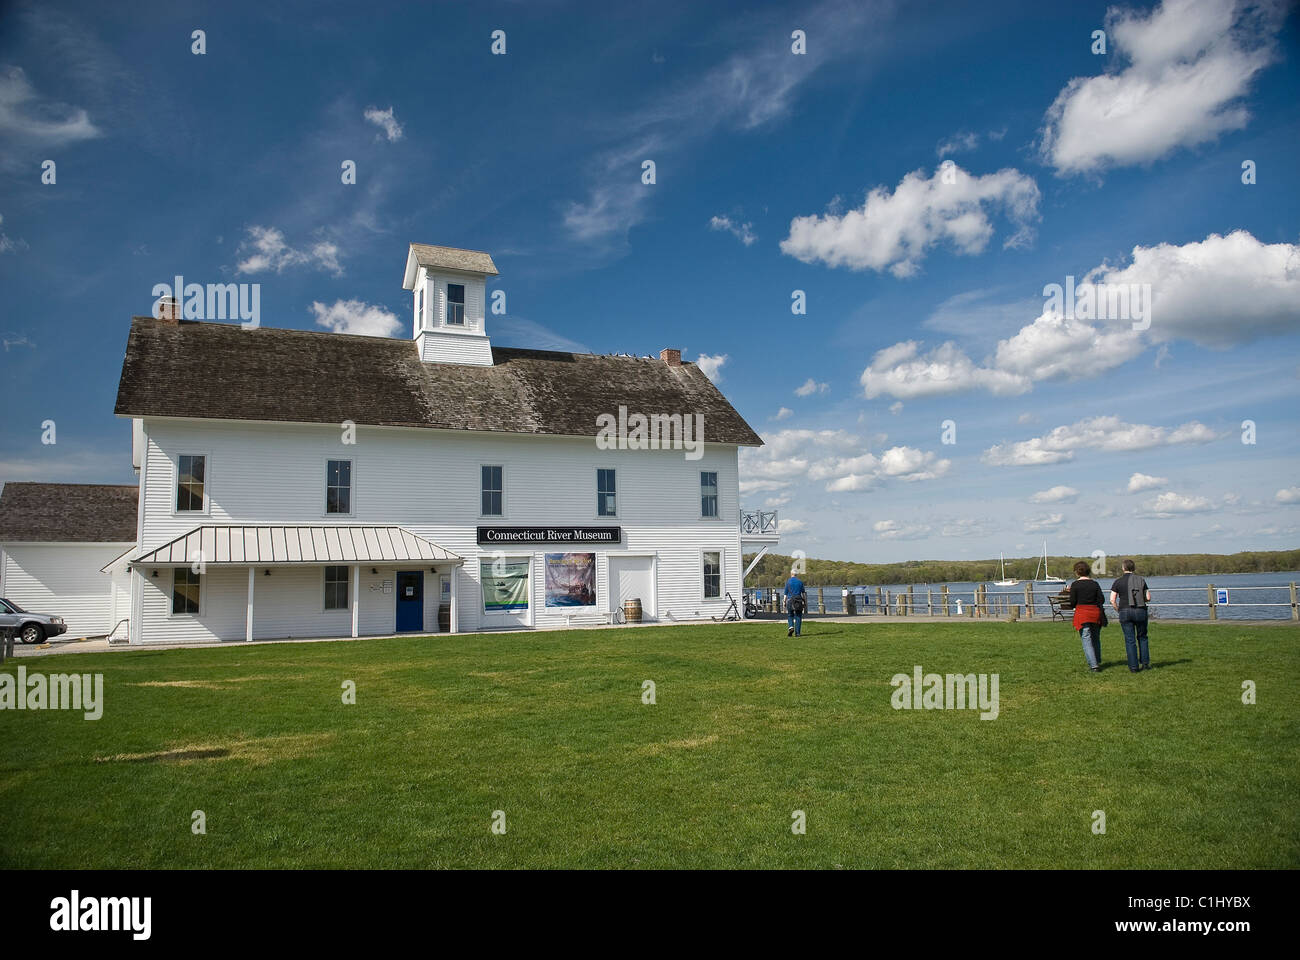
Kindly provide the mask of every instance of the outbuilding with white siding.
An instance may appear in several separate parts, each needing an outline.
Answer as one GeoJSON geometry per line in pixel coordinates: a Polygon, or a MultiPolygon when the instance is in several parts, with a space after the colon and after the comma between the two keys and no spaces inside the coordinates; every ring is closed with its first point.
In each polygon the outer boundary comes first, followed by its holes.
{"type": "Polygon", "coordinates": [[[129,619],[130,574],[124,563],[111,573],[104,569],[137,545],[139,487],[134,485],[8,482],[0,493],[0,595],[30,611],[61,616],[67,624],[66,638],[105,636],[129,619]]]}

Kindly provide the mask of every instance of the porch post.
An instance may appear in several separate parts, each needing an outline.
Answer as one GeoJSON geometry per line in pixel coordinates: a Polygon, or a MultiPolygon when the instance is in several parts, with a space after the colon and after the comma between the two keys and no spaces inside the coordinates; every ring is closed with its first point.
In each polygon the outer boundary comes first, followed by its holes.
{"type": "Polygon", "coordinates": [[[459,566],[452,566],[450,569],[450,600],[449,632],[455,634],[458,630],[458,601],[457,603],[458,590],[459,566]]]}
{"type": "Polygon", "coordinates": [[[251,642],[253,637],[254,596],[255,590],[255,568],[251,566],[248,569],[248,582],[246,616],[246,641],[251,642]]]}
{"type": "Polygon", "coordinates": [[[356,638],[359,634],[359,629],[360,565],[353,565],[352,574],[351,613],[352,614],[351,631],[351,637],[356,638]]]}

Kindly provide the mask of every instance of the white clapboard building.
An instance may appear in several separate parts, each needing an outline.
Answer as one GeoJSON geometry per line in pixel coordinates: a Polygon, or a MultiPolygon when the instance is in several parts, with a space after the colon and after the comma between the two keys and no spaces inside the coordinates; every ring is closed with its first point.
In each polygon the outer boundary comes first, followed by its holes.
{"type": "Polygon", "coordinates": [[[486,253],[412,243],[403,284],[412,294],[413,337],[399,339],[179,320],[169,315],[132,319],[115,412],[133,421],[133,459],[139,474],[139,524],[135,548],[120,564],[129,571],[132,643],[455,632],[607,622],[637,599],[644,621],[679,621],[721,616],[741,593],[743,554],[776,541],[771,522],[742,528],[737,450],[762,442],[697,366],[666,349],[657,357],[591,355],[491,346],[486,325],[487,284],[498,272],[486,253]]]}
{"type": "Polygon", "coordinates": [[[136,485],[7,482],[0,494],[0,596],[28,611],[63,617],[68,628],[63,640],[107,635],[115,631],[124,635],[129,612],[130,581],[124,562],[111,571],[107,570],[137,547],[137,506],[139,494],[136,485]]]}

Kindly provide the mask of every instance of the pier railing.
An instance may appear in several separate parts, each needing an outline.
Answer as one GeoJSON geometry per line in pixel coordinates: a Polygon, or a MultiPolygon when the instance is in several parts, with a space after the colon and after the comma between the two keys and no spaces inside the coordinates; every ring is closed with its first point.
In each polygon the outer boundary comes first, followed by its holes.
{"type": "MultiPolygon", "coordinates": [[[[986,585],[964,590],[951,589],[947,584],[897,589],[880,587],[816,586],[807,588],[809,614],[954,617],[998,617],[1003,618],[1070,617],[1070,608],[1060,604],[1067,591],[1055,591],[1040,584],[1029,583],[1015,590],[991,590],[986,585]]],[[[1207,620],[1218,620],[1221,607],[1246,608],[1289,608],[1291,621],[1300,621],[1300,601],[1296,582],[1271,586],[1230,586],[1226,602],[1220,602],[1219,589],[1212,582],[1202,586],[1151,588],[1150,614],[1158,619],[1161,608],[1202,609],[1207,620]],[[1289,592],[1289,601],[1242,601],[1231,599],[1231,595],[1251,591],[1289,592]],[[1180,600],[1175,595],[1198,594],[1204,599],[1180,600]]],[[[781,591],[773,588],[746,588],[746,598],[762,611],[779,613],[785,610],[781,591]]],[[[1202,619],[1195,616],[1172,619],[1202,619]]]]}
{"type": "Polygon", "coordinates": [[[778,535],[778,519],[776,510],[766,511],[759,510],[755,511],[742,510],[740,517],[742,535],[778,535]]]}

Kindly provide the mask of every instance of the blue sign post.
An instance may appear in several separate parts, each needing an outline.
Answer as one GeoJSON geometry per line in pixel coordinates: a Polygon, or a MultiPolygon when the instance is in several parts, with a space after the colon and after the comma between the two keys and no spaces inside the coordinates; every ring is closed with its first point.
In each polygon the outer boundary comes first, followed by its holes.
{"type": "Polygon", "coordinates": [[[1216,605],[1229,605],[1229,590],[1226,588],[1217,588],[1217,594],[1216,605]]]}

